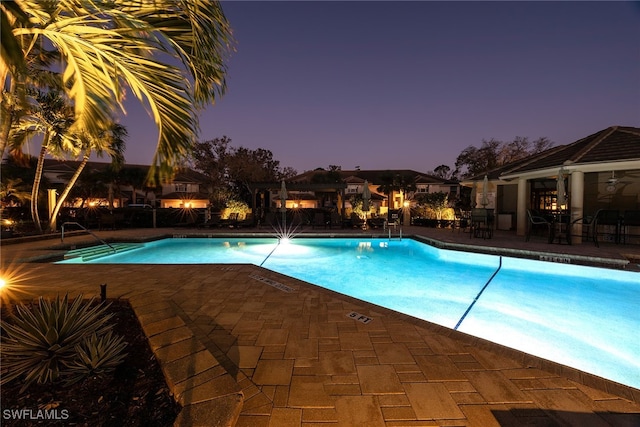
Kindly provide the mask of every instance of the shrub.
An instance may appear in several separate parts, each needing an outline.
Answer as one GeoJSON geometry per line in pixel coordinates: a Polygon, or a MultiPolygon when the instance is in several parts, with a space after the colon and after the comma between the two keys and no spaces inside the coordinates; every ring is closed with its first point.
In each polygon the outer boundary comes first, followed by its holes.
{"type": "MultiPolygon", "coordinates": [[[[111,336],[110,331],[112,327],[108,322],[112,316],[104,313],[108,305],[103,304],[95,305],[93,299],[87,302],[82,302],[82,294],[70,303],[66,294],[61,300],[60,296],[51,302],[39,297],[38,304],[31,309],[23,304],[17,305],[11,323],[5,322],[0,326],[3,332],[0,353],[2,357],[2,377],[0,384],[4,384],[17,378],[24,377],[24,385],[21,392],[27,389],[34,382],[41,384],[53,382],[72,367],[72,372],[77,372],[77,365],[83,361],[82,352],[90,351],[99,341],[92,341],[92,337],[111,336]]],[[[118,343],[109,347],[116,347],[120,352],[125,348],[118,343]]],[[[109,360],[120,360],[109,352],[109,360]]],[[[106,352],[100,351],[103,356],[106,352]]]]}
{"type": "Polygon", "coordinates": [[[125,358],[127,354],[123,352],[127,345],[120,336],[112,334],[111,329],[102,336],[98,336],[95,332],[90,336],[85,338],[80,344],[75,346],[77,357],[69,362],[68,369],[63,373],[66,385],[71,385],[89,376],[103,376],[114,371],[117,367],[125,358]]]}

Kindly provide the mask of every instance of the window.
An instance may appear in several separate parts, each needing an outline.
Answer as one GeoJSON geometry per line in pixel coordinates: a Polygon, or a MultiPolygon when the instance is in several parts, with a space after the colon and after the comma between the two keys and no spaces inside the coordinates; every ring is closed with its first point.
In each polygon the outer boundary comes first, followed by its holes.
{"type": "Polygon", "coordinates": [[[428,193],[429,191],[429,186],[427,185],[423,186],[417,186],[416,191],[418,193],[428,193]]]}
{"type": "Polygon", "coordinates": [[[187,184],[174,184],[175,186],[175,191],[178,192],[187,192],[187,184]]]}
{"type": "Polygon", "coordinates": [[[358,187],[348,187],[347,189],[347,193],[358,193],[359,191],[358,192],[358,187]]]}

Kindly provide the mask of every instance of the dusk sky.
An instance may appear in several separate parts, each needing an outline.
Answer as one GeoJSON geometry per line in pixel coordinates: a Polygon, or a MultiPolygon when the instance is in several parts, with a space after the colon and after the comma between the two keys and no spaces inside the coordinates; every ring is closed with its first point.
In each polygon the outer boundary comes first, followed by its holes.
{"type": "MultiPolygon", "coordinates": [[[[300,172],[334,164],[346,169],[411,169],[426,172],[444,163],[453,168],[457,155],[470,144],[479,147],[483,139],[512,140],[516,137],[549,137],[556,145],[567,144],[612,125],[640,126],[640,3],[627,2],[382,2],[361,1],[343,2],[262,2],[224,1],[222,6],[233,28],[237,46],[228,63],[227,94],[200,115],[202,141],[227,135],[235,146],[270,149],[282,167],[289,166],[300,172]]],[[[120,120],[129,130],[126,158],[128,164],[149,164],[155,149],[157,132],[142,108],[128,104],[128,116],[120,120]]]]}

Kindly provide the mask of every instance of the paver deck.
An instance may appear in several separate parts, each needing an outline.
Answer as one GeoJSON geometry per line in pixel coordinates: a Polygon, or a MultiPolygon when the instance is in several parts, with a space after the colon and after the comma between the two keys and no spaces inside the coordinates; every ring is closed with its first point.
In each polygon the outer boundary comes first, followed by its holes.
{"type": "MultiPolygon", "coordinates": [[[[245,398],[236,425],[241,426],[483,426],[640,426],[640,391],[602,381],[574,381],[570,371],[567,376],[548,365],[535,366],[535,359],[519,358],[495,345],[270,271],[253,265],[58,265],[17,262],[60,250],[58,240],[2,246],[3,271],[17,271],[32,296],[62,293],[98,295],[100,283],[108,283],[108,296],[139,300],[153,297],[161,301],[142,308],[138,315],[145,316],[147,334],[155,334],[153,342],[174,371],[174,380],[180,384],[200,374],[200,381],[182,392],[195,398],[213,388],[215,393],[224,394],[220,389],[239,386],[245,398]],[[216,375],[202,376],[211,360],[206,350],[218,361],[216,375]],[[213,384],[223,369],[234,380],[234,384],[213,384]],[[354,311],[374,319],[365,324],[347,315],[354,311]],[[193,372],[179,371],[184,358],[192,358],[194,363],[186,363],[193,372]],[[277,288],[255,278],[259,276],[286,286],[277,288]]],[[[638,245],[550,245],[535,239],[529,243],[511,233],[497,233],[492,240],[472,239],[466,234],[449,231],[406,227],[405,234],[421,235],[445,242],[556,254],[559,260],[571,256],[628,260],[640,254],[638,245]]],[[[99,233],[100,237],[169,235],[197,230],[125,230],[99,233]]],[[[201,406],[191,419],[191,425],[211,425],[206,412],[226,407],[222,400],[219,405],[201,406]]],[[[80,244],[88,239],[84,236],[65,237],[65,244],[80,244]]],[[[635,270],[638,264],[630,263],[626,268],[635,270]]],[[[239,230],[250,234],[257,230],[239,230]]]]}

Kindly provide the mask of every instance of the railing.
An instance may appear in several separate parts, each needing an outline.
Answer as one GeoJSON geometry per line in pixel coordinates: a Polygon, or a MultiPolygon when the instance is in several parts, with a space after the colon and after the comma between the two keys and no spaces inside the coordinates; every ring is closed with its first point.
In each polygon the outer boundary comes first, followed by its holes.
{"type": "MultiPolygon", "coordinates": [[[[400,224],[399,229],[399,236],[398,236],[400,241],[402,241],[402,227],[400,224]]],[[[388,229],[388,233],[389,237],[388,238],[390,242],[392,238],[391,230],[390,226],[388,229]]],[[[395,229],[395,224],[394,227],[395,229]]]]}
{"type": "Polygon", "coordinates": [[[77,222],[66,222],[62,224],[61,229],[61,242],[64,242],[64,237],[65,225],[75,225],[79,227],[88,233],[101,243],[107,246],[113,250],[116,253],[116,249],[111,245],[105,241],[101,239],[96,235],[82,225],[77,222]]]}

